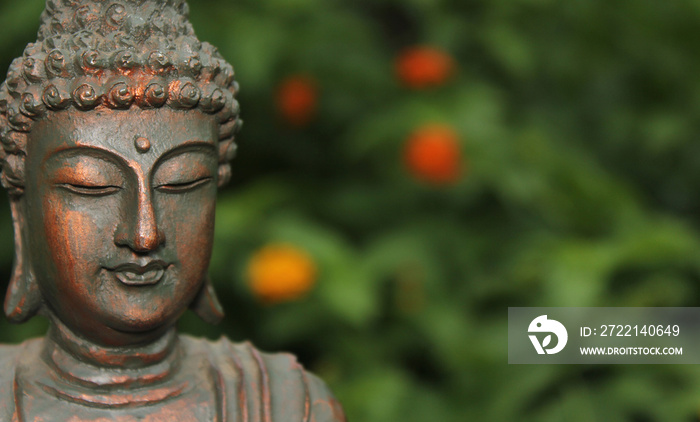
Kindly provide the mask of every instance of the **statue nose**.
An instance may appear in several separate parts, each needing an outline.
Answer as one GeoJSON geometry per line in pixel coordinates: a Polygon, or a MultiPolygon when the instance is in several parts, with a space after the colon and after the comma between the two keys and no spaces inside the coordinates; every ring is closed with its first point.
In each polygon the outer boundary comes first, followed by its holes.
{"type": "Polygon", "coordinates": [[[136,210],[129,209],[123,219],[117,231],[115,238],[115,243],[120,246],[127,246],[133,250],[141,253],[153,251],[165,242],[165,237],[157,222],[154,205],[149,191],[139,190],[136,210]]]}

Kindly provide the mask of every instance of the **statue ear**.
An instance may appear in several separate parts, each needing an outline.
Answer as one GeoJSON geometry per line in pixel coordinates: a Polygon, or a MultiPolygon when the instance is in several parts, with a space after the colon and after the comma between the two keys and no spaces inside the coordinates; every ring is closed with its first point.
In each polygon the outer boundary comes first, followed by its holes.
{"type": "Polygon", "coordinates": [[[23,201],[21,197],[11,197],[10,203],[13,222],[15,253],[15,258],[13,271],[4,302],[4,311],[9,320],[14,323],[20,323],[32,318],[39,310],[42,303],[42,298],[28,258],[23,236],[26,229],[26,219],[23,209],[23,201]]]}
{"type": "Polygon", "coordinates": [[[208,275],[207,274],[201,289],[191,304],[190,309],[204,321],[211,324],[217,324],[223,319],[224,315],[223,309],[216,295],[212,284],[208,275]]]}

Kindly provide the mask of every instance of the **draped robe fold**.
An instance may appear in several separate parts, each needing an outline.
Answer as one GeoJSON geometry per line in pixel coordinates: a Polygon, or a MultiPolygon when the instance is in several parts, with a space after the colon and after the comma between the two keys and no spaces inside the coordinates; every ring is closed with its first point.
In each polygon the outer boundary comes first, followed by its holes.
{"type": "Polygon", "coordinates": [[[53,358],[48,357],[43,339],[30,340],[16,346],[0,345],[0,421],[16,422],[65,421],[118,422],[146,421],[289,422],[345,422],[345,417],[339,404],[322,381],[312,374],[305,371],[292,355],[259,353],[250,343],[233,343],[225,338],[213,342],[182,335],[178,344],[182,358],[177,366],[162,373],[145,374],[141,369],[123,370],[124,377],[115,376],[98,367],[79,361],[64,363],[70,370],[65,372],[58,370],[53,358]],[[104,384],[100,379],[102,375],[110,381],[104,384]]]}

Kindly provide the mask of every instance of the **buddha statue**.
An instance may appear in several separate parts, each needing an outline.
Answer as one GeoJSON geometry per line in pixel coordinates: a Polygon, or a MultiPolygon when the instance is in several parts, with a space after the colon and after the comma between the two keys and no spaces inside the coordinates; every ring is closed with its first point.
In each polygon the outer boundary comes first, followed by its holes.
{"type": "Polygon", "coordinates": [[[51,322],[46,337],[0,347],[0,421],[229,421],[244,422],[345,421],[343,410],[322,381],[302,368],[290,354],[263,354],[248,343],[233,343],[225,338],[212,342],[176,333],[175,322],[188,307],[207,322],[215,323],[224,316],[207,275],[213,240],[216,190],[230,179],[230,162],[236,150],[234,136],[240,124],[233,70],[212,45],[198,40],[188,20],[188,7],[184,0],[47,0],[36,42],[29,44],[21,57],[14,60],[0,89],[1,184],[9,191],[16,251],[15,266],[3,307],[9,320],[20,323],[40,313],[51,322]]]}

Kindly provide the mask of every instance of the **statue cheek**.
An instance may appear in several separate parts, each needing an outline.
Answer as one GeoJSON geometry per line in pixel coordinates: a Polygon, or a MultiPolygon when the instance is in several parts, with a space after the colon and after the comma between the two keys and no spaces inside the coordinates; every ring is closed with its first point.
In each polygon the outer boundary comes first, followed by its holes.
{"type": "Polygon", "coordinates": [[[35,268],[40,273],[52,280],[58,290],[69,290],[80,296],[94,294],[90,290],[96,277],[99,273],[103,259],[110,254],[109,248],[105,247],[108,243],[109,218],[112,213],[108,211],[115,208],[104,204],[92,206],[81,206],[80,201],[68,201],[60,195],[46,194],[43,201],[43,242],[39,240],[50,259],[34,263],[42,268],[35,268]],[[96,211],[101,208],[103,210],[101,215],[96,211]]]}
{"type": "Polygon", "coordinates": [[[213,200],[200,202],[197,208],[192,207],[184,211],[180,218],[176,220],[174,230],[176,234],[175,238],[177,254],[182,270],[191,273],[191,277],[201,278],[205,275],[209,261],[213,244],[215,204],[213,200]]]}
{"type": "Polygon", "coordinates": [[[215,186],[213,183],[211,189],[205,188],[182,194],[156,193],[156,209],[158,224],[165,237],[165,253],[169,256],[173,254],[182,277],[199,277],[203,276],[208,264],[212,248],[214,229],[216,194],[215,186]]]}

